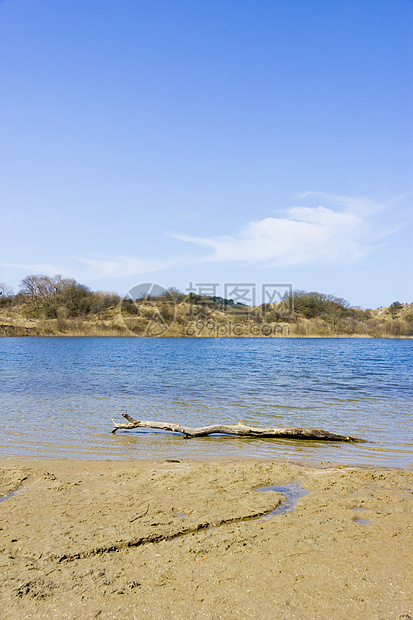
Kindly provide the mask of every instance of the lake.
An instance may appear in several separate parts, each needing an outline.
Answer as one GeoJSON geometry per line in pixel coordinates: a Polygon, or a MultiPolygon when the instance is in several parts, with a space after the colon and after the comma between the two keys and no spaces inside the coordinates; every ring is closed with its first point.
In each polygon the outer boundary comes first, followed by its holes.
{"type": "Polygon", "coordinates": [[[413,463],[413,340],[331,339],[94,338],[28,338],[0,338],[1,405],[0,456],[55,458],[108,459],[203,457],[268,457],[403,467],[413,463]],[[174,422],[189,426],[200,426],[216,423],[236,423],[240,418],[247,424],[276,427],[294,426],[313,427],[367,439],[367,443],[355,444],[273,439],[251,439],[221,436],[186,439],[170,433],[147,429],[120,431],[113,436],[111,418],[122,421],[122,411],[138,419],[174,422]]]}

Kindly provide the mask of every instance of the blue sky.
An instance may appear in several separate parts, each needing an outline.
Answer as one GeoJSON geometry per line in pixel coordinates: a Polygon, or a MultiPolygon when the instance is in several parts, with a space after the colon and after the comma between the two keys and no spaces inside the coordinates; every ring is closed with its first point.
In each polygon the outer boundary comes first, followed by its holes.
{"type": "Polygon", "coordinates": [[[292,283],[294,288],[334,294],[366,308],[412,301],[413,99],[413,2],[409,0],[156,0],[35,0],[0,0],[0,175],[1,223],[0,280],[17,289],[21,278],[32,273],[64,274],[94,288],[125,293],[134,285],[150,281],[184,290],[192,283],[219,283],[221,294],[225,283],[292,283]]]}

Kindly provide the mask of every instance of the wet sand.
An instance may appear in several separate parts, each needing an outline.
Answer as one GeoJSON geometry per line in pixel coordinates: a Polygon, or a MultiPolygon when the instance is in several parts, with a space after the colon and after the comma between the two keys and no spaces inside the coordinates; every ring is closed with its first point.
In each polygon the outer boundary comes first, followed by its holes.
{"type": "Polygon", "coordinates": [[[413,469],[361,468],[325,463],[318,466],[272,460],[150,461],[0,460],[0,607],[3,620],[56,618],[113,618],[124,619],[151,618],[214,619],[251,618],[255,619],[296,618],[304,620],[413,618],[413,469]],[[265,519],[259,518],[282,504],[286,497],[274,491],[256,492],[261,486],[299,484],[308,494],[300,498],[292,511],[265,519]]]}

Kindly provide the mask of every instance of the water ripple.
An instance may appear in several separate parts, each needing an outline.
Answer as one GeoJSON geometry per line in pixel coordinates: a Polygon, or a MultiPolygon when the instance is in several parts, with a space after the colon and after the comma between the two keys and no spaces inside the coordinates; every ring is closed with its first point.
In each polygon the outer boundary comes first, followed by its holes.
{"type": "Polygon", "coordinates": [[[407,340],[292,339],[288,340],[240,339],[36,338],[1,338],[0,342],[1,406],[2,421],[0,455],[112,459],[175,456],[249,456],[293,458],[401,466],[408,466],[413,460],[413,341],[407,340]],[[252,440],[224,437],[203,438],[186,441],[166,433],[150,430],[111,435],[110,417],[120,418],[121,411],[138,418],[172,421],[193,427],[218,422],[237,422],[241,417],[246,423],[265,426],[309,426],[367,438],[366,444],[338,444],[266,439],[252,440]]]}

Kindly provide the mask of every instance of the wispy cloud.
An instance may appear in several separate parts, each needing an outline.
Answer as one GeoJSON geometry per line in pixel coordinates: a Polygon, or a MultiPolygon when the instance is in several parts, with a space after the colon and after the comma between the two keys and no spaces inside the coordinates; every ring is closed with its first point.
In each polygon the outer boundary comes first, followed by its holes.
{"type": "Polygon", "coordinates": [[[64,272],[63,268],[58,266],[46,263],[28,263],[24,264],[10,263],[0,263],[0,266],[19,270],[23,271],[24,275],[29,274],[43,274],[51,276],[64,272]]]}
{"type": "Polygon", "coordinates": [[[76,260],[88,267],[87,277],[91,280],[110,277],[121,277],[155,272],[172,267],[178,263],[181,259],[167,259],[163,260],[159,259],[142,259],[120,255],[112,256],[95,254],[88,257],[77,258],[76,260]]]}
{"type": "Polygon", "coordinates": [[[374,214],[384,210],[387,208],[387,203],[383,202],[379,202],[365,197],[347,196],[315,191],[307,191],[299,195],[299,199],[310,198],[314,198],[330,205],[334,205],[340,208],[343,208],[350,212],[359,214],[359,216],[364,215],[374,214]]]}
{"type": "Polygon", "coordinates": [[[26,275],[31,273],[58,274],[68,275],[82,281],[93,281],[108,278],[119,278],[158,272],[182,265],[193,265],[206,262],[217,263],[232,262],[260,264],[270,266],[286,266],[319,264],[330,265],[355,263],[383,243],[384,238],[399,229],[404,216],[394,218],[394,212],[401,197],[386,202],[363,198],[321,193],[312,191],[301,195],[299,201],[305,201],[307,205],[290,207],[280,215],[248,222],[240,231],[226,235],[214,236],[198,236],[179,233],[169,234],[175,238],[205,249],[205,253],[193,252],[191,256],[144,258],[131,256],[90,253],[65,260],[66,266],[43,263],[0,263],[0,266],[15,269],[26,275]]]}
{"type": "MultiPolygon", "coordinates": [[[[71,257],[67,261],[68,265],[64,267],[45,263],[28,263],[24,264],[10,263],[0,263],[0,267],[8,268],[21,273],[20,279],[29,274],[44,274],[50,276],[60,274],[66,277],[72,277],[81,282],[91,282],[107,278],[120,278],[134,275],[139,276],[167,269],[179,264],[183,259],[144,259],[119,255],[112,256],[94,253],[83,257],[71,257]]],[[[9,278],[16,287],[18,279],[9,278]]]]}
{"type": "MultiPolygon", "coordinates": [[[[212,237],[202,237],[183,234],[172,234],[175,238],[209,248],[211,252],[202,259],[208,262],[240,261],[266,263],[272,265],[294,265],[319,263],[340,264],[358,261],[370,251],[372,242],[382,238],[395,230],[387,228],[379,230],[374,226],[373,216],[383,208],[370,200],[341,196],[321,195],[330,206],[319,206],[315,207],[297,206],[287,209],[284,217],[270,217],[248,223],[238,234],[212,237]],[[333,209],[331,203],[340,208],[333,209]]],[[[313,192],[308,192],[302,197],[321,196],[313,192]]]]}

